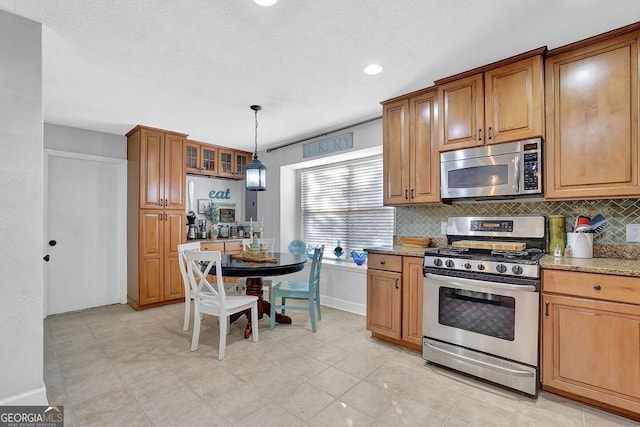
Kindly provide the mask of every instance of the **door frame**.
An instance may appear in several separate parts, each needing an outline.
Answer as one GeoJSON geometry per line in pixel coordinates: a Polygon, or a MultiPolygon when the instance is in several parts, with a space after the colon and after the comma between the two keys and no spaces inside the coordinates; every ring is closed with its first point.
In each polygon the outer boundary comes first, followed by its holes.
{"type": "MultiPolygon", "coordinates": [[[[43,239],[42,243],[43,251],[43,255],[47,255],[48,249],[47,239],[48,233],[47,227],[48,219],[48,187],[46,183],[48,179],[49,163],[50,157],[58,157],[99,162],[111,164],[115,165],[118,173],[118,180],[119,206],[116,207],[117,217],[121,232],[119,237],[120,241],[120,256],[118,262],[120,266],[119,288],[120,300],[121,304],[127,304],[127,218],[126,214],[127,202],[127,160],[109,157],[79,153],[48,149],[44,149],[43,176],[44,183],[43,188],[43,239]]],[[[46,282],[47,277],[46,272],[43,276],[44,290],[43,318],[47,318],[48,304],[48,287],[46,282]]]]}

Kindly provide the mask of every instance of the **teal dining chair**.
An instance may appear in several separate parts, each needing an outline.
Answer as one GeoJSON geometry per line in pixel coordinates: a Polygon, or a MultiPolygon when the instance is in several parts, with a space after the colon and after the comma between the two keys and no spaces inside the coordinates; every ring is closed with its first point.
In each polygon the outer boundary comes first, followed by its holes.
{"type": "Polygon", "coordinates": [[[324,248],[324,244],[314,249],[310,273],[308,282],[293,281],[289,280],[280,282],[272,286],[270,293],[270,330],[273,330],[275,326],[275,317],[276,309],[280,309],[283,316],[287,310],[305,310],[309,311],[312,330],[315,334],[316,330],[315,309],[317,306],[318,316],[318,320],[321,320],[320,301],[319,295],[320,273],[324,248]],[[305,305],[293,305],[287,304],[287,299],[300,300],[305,300],[309,303],[305,305]],[[276,300],[279,296],[282,302],[277,305],[276,300]]]}

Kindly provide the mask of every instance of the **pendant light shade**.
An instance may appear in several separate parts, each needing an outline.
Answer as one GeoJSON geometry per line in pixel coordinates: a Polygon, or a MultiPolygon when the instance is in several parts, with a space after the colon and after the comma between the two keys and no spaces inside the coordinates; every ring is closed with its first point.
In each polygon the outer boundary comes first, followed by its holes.
{"type": "Polygon", "coordinates": [[[257,127],[258,129],[257,113],[263,108],[258,105],[253,105],[249,107],[255,112],[255,149],[253,158],[246,168],[246,189],[249,191],[266,191],[266,167],[258,160],[257,149],[257,127]]]}

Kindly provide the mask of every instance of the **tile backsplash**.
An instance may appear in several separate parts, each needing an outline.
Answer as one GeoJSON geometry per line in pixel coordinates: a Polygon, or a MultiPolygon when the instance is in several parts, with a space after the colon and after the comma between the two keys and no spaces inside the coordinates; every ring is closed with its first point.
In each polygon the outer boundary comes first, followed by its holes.
{"type": "Polygon", "coordinates": [[[547,216],[561,214],[566,216],[567,228],[573,225],[578,215],[585,215],[591,217],[600,214],[607,218],[607,223],[594,236],[594,243],[611,244],[626,244],[626,224],[640,224],[640,199],[618,199],[614,200],[566,201],[559,202],[527,201],[513,202],[462,204],[426,206],[396,207],[396,235],[408,235],[436,237],[441,236],[441,223],[451,216],[490,216],[541,215],[547,216]]]}

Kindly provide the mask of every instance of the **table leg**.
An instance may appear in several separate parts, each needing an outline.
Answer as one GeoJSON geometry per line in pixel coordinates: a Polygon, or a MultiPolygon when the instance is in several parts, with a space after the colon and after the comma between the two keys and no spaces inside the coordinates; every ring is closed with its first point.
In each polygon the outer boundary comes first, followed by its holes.
{"type": "MultiPolygon", "coordinates": [[[[258,297],[258,318],[261,319],[264,314],[270,315],[270,302],[263,299],[263,282],[261,277],[248,277],[246,280],[246,288],[247,286],[246,295],[253,295],[258,297]]],[[[250,310],[245,312],[248,322],[244,334],[245,340],[251,336],[251,321],[250,310]]],[[[276,312],[276,322],[286,324],[291,324],[292,322],[290,317],[276,312]]],[[[232,316],[231,321],[235,321],[239,316],[234,319],[232,316]]]]}

